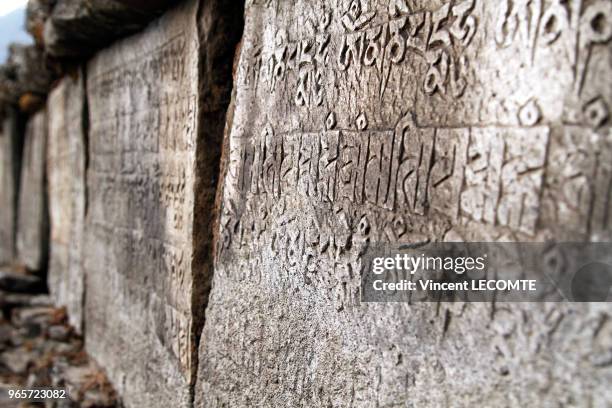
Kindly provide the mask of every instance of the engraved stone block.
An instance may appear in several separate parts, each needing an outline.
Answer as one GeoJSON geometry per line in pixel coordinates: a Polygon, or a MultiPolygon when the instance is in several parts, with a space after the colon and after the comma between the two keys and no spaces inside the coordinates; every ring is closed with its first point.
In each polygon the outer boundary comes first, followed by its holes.
{"type": "Polygon", "coordinates": [[[97,361],[103,361],[109,377],[129,407],[157,406],[190,407],[192,385],[195,380],[197,342],[202,329],[211,276],[212,215],[226,109],[230,99],[232,62],[243,12],[229,2],[192,0],[180,4],[149,25],[143,32],[123,40],[97,54],[87,66],[87,93],[90,122],[89,128],[88,207],[86,221],[84,265],[86,274],[86,346],[97,361]]]}
{"type": "Polygon", "coordinates": [[[449,241],[607,241],[612,233],[610,218],[612,69],[612,3],[608,1],[361,0],[313,1],[247,1],[245,31],[235,79],[236,91],[228,126],[214,283],[201,342],[196,406],[332,406],[336,407],[526,405],[610,404],[609,377],[583,357],[602,353],[611,338],[609,306],[553,304],[360,304],[360,279],[364,248],[371,244],[449,241]],[[602,326],[604,335],[592,335],[602,326]]]}
{"type": "Polygon", "coordinates": [[[86,193],[85,177],[86,143],[84,131],[85,87],[82,73],[78,72],[73,76],[66,76],[50,94],[47,105],[49,132],[47,155],[47,171],[49,198],[50,230],[50,254],[48,278],[49,289],[56,305],[66,307],[71,325],[80,333],[82,328],[84,285],[85,279],[82,264],[83,240],[86,193]]]}
{"type": "Polygon", "coordinates": [[[22,159],[18,208],[17,241],[18,261],[32,271],[46,271],[48,259],[48,240],[49,226],[46,170],[47,136],[47,115],[45,110],[41,110],[29,118],[26,125],[22,159]]]}

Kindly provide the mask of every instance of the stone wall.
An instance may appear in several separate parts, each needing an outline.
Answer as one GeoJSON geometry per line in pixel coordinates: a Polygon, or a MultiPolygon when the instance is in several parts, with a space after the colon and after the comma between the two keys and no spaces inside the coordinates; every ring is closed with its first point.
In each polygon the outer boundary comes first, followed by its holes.
{"type": "Polygon", "coordinates": [[[123,40],[97,54],[87,66],[87,93],[90,122],[89,129],[88,210],[85,241],[86,305],[86,338],[88,350],[100,361],[108,361],[106,370],[129,406],[189,406],[197,362],[197,344],[203,324],[203,313],[212,274],[209,252],[212,231],[205,227],[211,223],[225,109],[229,99],[233,50],[226,46],[233,36],[220,29],[235,17],[226,14],[221,2],[210,2],[204,7],[196,1],[187,1],[171,10],[141,33],[123,40]]]}
{"type": "Polygon", "coordinates": [[[17,219],[17,260],[31,271],[44,271],[47,265],[48,257],[48,234],[49,222],[48,217],[47,182],[45,169],[46,165],[47,139],[47,112],[43,109],[32,116],[27,122],[24,137],[17,219]]]}
{"type": "Polygon", "coordinates": [[[17,119],[15,110],[11,110],[2,120],[2,125],[0,135],[0,205],[1,210],[0,214],[0,264],[8,263],[15,259],[16,251],[16,209],[19,180],[21,166],[20,159],[21,142],[17,127],[17,119]]]}
{"type": "Polygon", "coordinates": [[[96,3],[31,1],[29,26],[39,48],[15,49],[11,64],[0,71],[0,113],[6,113],[0,143],[0,263],[17,262],[44,276],[49,238],[48,286],[55,304],[66,307],[71,324],[84,335],[86,351],[104,368],[126,407],[177,407],[606,406],[612,404],[612,329],[609,303],[362,303],[360,288],[365,251],[375,244],[416,244],[428,242],[551,242],[550,261],[562,265],[564,254],[555,249],[554,241],[603,242],[612,240],[612,120],[612,2],[605,0],[574,1],[392,0],[249,0],[245,4],[228,0],[154,1],[112,0],[96,3]],[[49,72],[32,82],[33,66],[57,67],[63,78],[53,84],[44,110],[23,102],[25,94],[45,98],[53,76],[49,72]],[[29,115],[25,132],[19,128],[15,106],[29,115]]]}
{"type": "Polygon", "coordinates": [[[84,286],[85,276],[82,263],[84,232],[84,221],[86,202],[86,176],[85,171],[87,142],[85,138],[87,118],[84,76],[79,70],[71,76],[66,76],[56,88],[50,93],[47,105],[49,134],[47,156],[47,169],[50,223],[50,254],[48,284],[50,292],[57,306],[66,307],[70,323],[78,333],[82,332],[84,286]]]}
{"type": "Polygon", "coordinates": [[[192,269],[194,209],[195,152],[197,143],[198,91],[198,66],[199,46],[196,22],[196,2],[190,1],[167,14],[142,33],[121,41],[96,55],[88,65],[87,94],[90,110],[90,164],[88,176],[90,210],[87,215],[85,268],[87,276],[86,335],[87,348],[96,359],[109,362],[106,368],[129,406],[150,406],[156,401],[166,406],[183,407],[189,405],[189,387],[192,371],[194,338],[192,293],[199,280],[192,269]]]}

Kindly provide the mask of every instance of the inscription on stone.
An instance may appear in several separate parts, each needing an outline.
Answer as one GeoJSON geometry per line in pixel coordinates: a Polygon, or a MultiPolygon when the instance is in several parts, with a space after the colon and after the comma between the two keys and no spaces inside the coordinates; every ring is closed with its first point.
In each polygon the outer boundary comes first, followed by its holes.
{"type": "Polygon", "coordinates": [[[225,113],[230,98],[232,57],[234,53],[234,36],[224,27],[240,15],[227,12],[238,9],[223,2],[201,2],[194,0],[181,3],[153,23],[143,32],[121,41],[96,55],[87,67],[87,91],[90,116],[89,139],[88,197],[84,262],[86,274],[86,345],[94,357],[105,362],[109,377],[129,407],[159,406],[176,407],[191,406],[197,354],[197,341],[201,333],[212,273],[209,247],[212,240],[212,216],[225,113]]]}
{"type": "Polygon", "coordinates": [[[198,43],[196,23],[196,1],[191,1],[166,14],[145,31],[100,52],[88,66],[87,90],[91,121],[89,137],[90,167],[88,173],[89,205],[87,220],[85,268],[87,276],[86,333],[87,344],[94,357],[110,363],[108,367],[109,376],[129,406],[163,405],[168,406],[188,406],[191,376],[193,336],[191,298],[195,280],[190,266],[193,249],[194,185],[198,75],[198,43]]]}
{"type": "Polygon", "coordinates": [[[603,322],[606,339],[580,330],[598,319],[608,320],[610,309],[576,305],[428,304],[360,304],[360,278],[364,251],[371,243],[415,243],[435,241],[605,241],[611,239],[610,211],[612,132],[608,109],[612,101],[612,4],[608,1],[481,1],[362,0],[306,1],[248,1],[245,32],[236,75],[236,94],[229,124],[214,285],[201,344],[196,406],[431,406],[520,405],[535,401],[547,402],[593,401],[593,405],[610,403],[605,377],[592,365],[582,363],[584,354],[602,353],[612,328],[603,322]]]}

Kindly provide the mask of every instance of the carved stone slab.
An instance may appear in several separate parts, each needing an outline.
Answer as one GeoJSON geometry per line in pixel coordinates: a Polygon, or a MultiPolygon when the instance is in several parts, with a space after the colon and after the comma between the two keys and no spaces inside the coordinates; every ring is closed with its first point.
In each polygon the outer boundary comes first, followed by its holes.
{"type": "Polygon", "coordinates": [[[197,342],[203,326],[204,313],[211,277],[212,214],[226,108],[230,98],[232,58],[237,35],[227,32],[226,25],[236,17],[213,1],[202,5],[188,0],[167,13],[141,33],[121,41],[96,55],[88,66],[87,87],[90,116],[89,140],[88,207],[86,222],[86,345],[97,361],[104,361],[109,376],[128,406],[189,406],[195,377],[197,342]]]}
{"type": "Polygon", "coordinates": [[[20,147],[21,141],[18,135],[16,119],[16,112],[10,111],[2,121],[0,132],[0,242],[0,264],[9,263],[15,259],[15,254],[16,208],[18,189],[18,184],[20,169],[20,147]]]}
{"type": "Polygon", "coordinates": [[[26,125],[22,159],[18,208],[17,243],[18,260],[31,271],[42,271],[46,270],[48,258],[48,236],[49,230],[46,171],[47,115],[45,110],[41,110],[30,117],[26,125]]]}
{"type": "Polygon", "coordinates": [[[50,228],[50,255],[48,279],[49,289],[56,305],[66,307],[71,325],[80,333],[82,328],[84,285],[85,280],[82,265],[83,235],[86,195],[85,164],[86,142],[84,134],[84,126],[85,88],[82,75],[78,72],[71,76],[66,76],[50,94],[47,105],[49,128],[49,136],[47,154],[47,169],[49,200],[50,228]]]}
{"type": "Polygon", "coordinates": [[[300,406],[366,407],[379,406],[479,406],[590,402],[604,406],[612,401],[608,388],[612,372],[601,370],[612,336],[609,306],[544,304],[540,305],[462,304],[358,304],[363,248],[372,243],[413,243],[429,241],[484,241],[609,240],[611,236],[612,130],[608,111],[612,103],[612,3],[608,1],[489,1],[353,0],[309,1],[254,0],[247,2],[245,33],[237,72],[235,103],[229,119],[228,146],[214,284],[201,343],[196,403],[197,407],[300,406]]]}

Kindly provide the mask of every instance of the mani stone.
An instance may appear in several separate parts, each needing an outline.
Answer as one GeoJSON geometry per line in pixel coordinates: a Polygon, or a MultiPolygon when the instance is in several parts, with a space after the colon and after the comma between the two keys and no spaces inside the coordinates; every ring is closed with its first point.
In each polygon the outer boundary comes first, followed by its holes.
{"type": "Polygon", "coordinates": [[[17,225],[17,253],[19,262],[29,270],[45,272],[48,259],[48,234],[49,230],[46,170],[47,115],[45,110],[41,110],[29,118],[26,125],[21,170],[17,225]]]}
{"type": "Polygon", "coordinates": [[[245,28],[235,81],[235,95],[228,119],[221,208],[213,285],[200,346],[196,407],[290,406],[295,407],[451,406],[612,405],[610,355],[612,325],[610,304],[546,303],[399,303],[373,304],[360,301],[360,279],[368,246],[446,241],[611,241],[612,129],[609,109],[612,104],[612,1],[579,2],[368,0],[247,1],[245,28]]]}
{"type": "Polygon", "coordinates": [[[83,76],[78,70],[73,76],[67,75],[50,94],[47,103],[49,134],[47,154],[47,167],[50,227],[50,254],[48,278],[49,290],[57,307],[66,307],[70,323],[79,334],[82,330],[84,283],[85,278],[82,265],[83,237],[86,193],[85,164],[86,144],[84,130],[85,87],[83,76]]]}
{"type": "MultiPolygon", "coordinates": [[[[55,57],[66,58],[77,58],[89,56],[99,49],[110,44],[118,39],[141,30],[165,8],[172,2],[168,0],[157,0],[149,2],[130,0],[58,0],[53,6],[45,21],[42,35],[46,52],[55,57]]],[[[27,22],[33,26],[38,26],[41,12],[33,12],[28,16],[32,20],[27,22]]]]}
{"type": "Polygon", "coordinates": [[[240,32],[241,11],[229,1],[187,1],[170,10],[141,33],[122,40],[97,54],[87,66],[87,89],[90,123],[89,129],[88,208],[86,217],[84,262],[86,277],[85,333],[87,349],[93,357],[104,365],[109,377],[128,407],[186,407],[191,405],[198,346],[212,273],[212,221],[225,114],[231,95],[232,60],[240,32]]]}
{"type": "Polygon", "coordinates": [[[22,141],[18,134],[16,111],[13,109],[8,111],[1,121],[0,136],[0,264],[6,264],[14,261],[16,254],[15,244],[16,242],[16,209],[20,171],[20,154],[22,141]]]}

